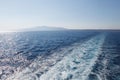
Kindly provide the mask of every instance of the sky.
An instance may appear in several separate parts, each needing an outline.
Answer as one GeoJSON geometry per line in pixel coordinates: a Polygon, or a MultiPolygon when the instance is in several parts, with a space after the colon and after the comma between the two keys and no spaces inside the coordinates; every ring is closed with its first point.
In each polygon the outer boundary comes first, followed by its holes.
{"type": "Polygon", "coordinates": [[[63,27],[73,29],[120,29],[120,0],[0,0],[0,31],[8,31],[17,29],[28,28],[36,26],[50,26],[63,27]]]}

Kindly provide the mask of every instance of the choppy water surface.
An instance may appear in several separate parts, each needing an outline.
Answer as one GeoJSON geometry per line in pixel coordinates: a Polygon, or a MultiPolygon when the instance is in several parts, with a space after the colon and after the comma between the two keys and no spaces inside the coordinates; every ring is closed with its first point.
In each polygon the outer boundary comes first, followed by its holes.
{"type": "Polygon", "coordinates": [[[117,32],[109,32],[104,42],[103,46],[101,46],[102,48],[102,52],[95,64],[91,73],[89,76],[89,80],[120,80],[120,31],[115,31],[117,32]]]}
{"type": "Polygon", "coordinates": [[[75,30],[73,31],[55,31],[35,32],[30,32],[8,33],[0,34],[0,80],[120,80],[120,66],[119,62],[120,58],[120,31],[81,31],[75,30]]]}

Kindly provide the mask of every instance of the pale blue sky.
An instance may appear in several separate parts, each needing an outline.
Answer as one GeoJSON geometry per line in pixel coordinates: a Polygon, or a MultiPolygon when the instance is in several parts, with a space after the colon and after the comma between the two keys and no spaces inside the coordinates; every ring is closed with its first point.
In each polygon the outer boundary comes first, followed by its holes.
{"type": "Polygon", "coordinates": [[[54,26],[70,28],[76,28],[81,29],[85,28],[89,29],[90,28],[119,28],[120,30],[120,0],[0,0],[0,30],[9,30],[29,27],[40,26],[46,25],[47,26],[54,26]]]}

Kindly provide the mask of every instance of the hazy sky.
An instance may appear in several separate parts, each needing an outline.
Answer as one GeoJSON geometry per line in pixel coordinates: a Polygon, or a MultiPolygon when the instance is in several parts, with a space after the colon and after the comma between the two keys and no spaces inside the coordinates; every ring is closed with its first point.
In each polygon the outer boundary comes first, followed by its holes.
{"type": "Polygon", "coordinates": [[[50,26],[54,26],[70,28],[80,28],[78,29],[85,28],[119,28],[120,30],[120,0],[0,0],[0,31],[5,30],[5,31],[15,29],[30,27],[39,26],[44,26],[42,25],[50,26]]]}

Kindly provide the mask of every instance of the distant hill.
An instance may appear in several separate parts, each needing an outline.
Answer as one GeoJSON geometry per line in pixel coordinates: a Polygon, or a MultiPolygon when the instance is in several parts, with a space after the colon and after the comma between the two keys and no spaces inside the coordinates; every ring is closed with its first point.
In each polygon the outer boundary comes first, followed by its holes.
{"type": "Polygon", "coordinates": [[[64,30],[68,30],[66,28],[56,27],[43,26],[38,26],[36,27],[23,29],[19,31],[53,31],[64,30]]]}

